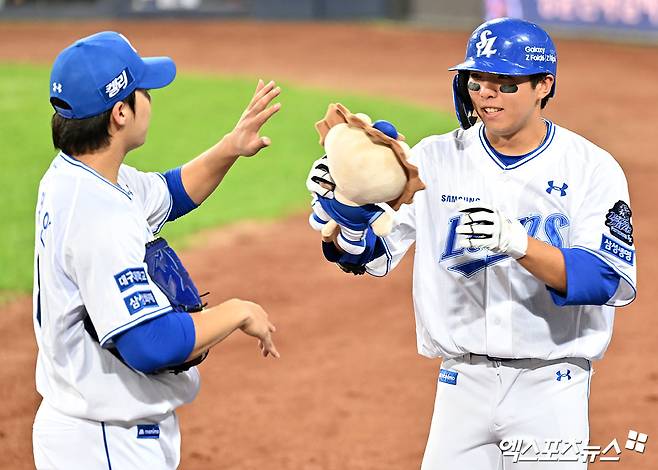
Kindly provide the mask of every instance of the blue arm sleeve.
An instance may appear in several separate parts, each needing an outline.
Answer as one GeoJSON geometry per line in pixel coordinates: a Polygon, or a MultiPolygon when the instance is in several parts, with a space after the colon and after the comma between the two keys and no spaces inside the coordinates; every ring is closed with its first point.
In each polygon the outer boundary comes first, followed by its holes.
{"type": "Polygon", "coordinates": [[[559,306],[572,305],[604,305],[615,293],[620,281],[620,276],[607,264],[594,255],[584,250],[577,248],[563,248],[562,252],[565,260],[567,280],[567,295],[563,296],[553,289],[548,288],[554,303],[559,306]]]}
{"type": "Polygon", "coordinates": [[[331,262],[360,266],[364,266],[371,261],[378,258],[386,253],[384,241],[373,232],[372,228],[368,227],[366,234],[366,246],[364,252],[358,255],[354,255],[340,251],[332,242],[322,242],[322,247],[323,253],[326,259],[331,262]]]}
{"type": "Polygon", "coordinates": [[[167,367],[184,363],[193,350],[195,339],[195,331],[193,321],[188,312],[172,312],[140,324],[122,333],[114,338],[115,345],[125,362],[131,367],[145,373],[151,373],[167,367]]]}
{"type": "Polygon", "coordinates": [[[188,213],[199,206],[188,195],[183,185],[181,174],[181,167],[178,168],[172,169],[163,174],[167,183],[168,188],[172,198],[172,209],[168,218],[167,221],[172,221],[188,213]]]}

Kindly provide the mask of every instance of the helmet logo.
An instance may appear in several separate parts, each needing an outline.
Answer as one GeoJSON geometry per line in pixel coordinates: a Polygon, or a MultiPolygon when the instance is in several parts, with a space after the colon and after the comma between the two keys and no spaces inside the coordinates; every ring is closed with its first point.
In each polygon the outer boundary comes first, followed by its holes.
{"type": "Polygon", "coordinates": [[[481,33],[480,38],[480,42],[476,43],[477,53],[477,57],[485,56],[488,58],[497,52],[497,50],[493,49],[493,45],[498,36],[488,37],[493,33],[489,30],[486,30],[481,33]]]}

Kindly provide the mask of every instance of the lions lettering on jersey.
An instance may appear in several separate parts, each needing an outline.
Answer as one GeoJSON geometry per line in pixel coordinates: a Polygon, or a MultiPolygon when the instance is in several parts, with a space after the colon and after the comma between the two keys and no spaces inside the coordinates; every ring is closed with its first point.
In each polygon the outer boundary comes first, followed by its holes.
{"type": "MultiPolygon", "coordinates": [[[[507,259],[508,255],[494,254],[488,254],[481,258],[472,259],[472,254],[481,252],[481,248],[456,248],[457,238],[456,229],[460,222],[461,216],[455,216],[449,220],[448,233],[445,238],[446,242],[440,258],[441,262],[467,254],[469,261],[459,262],[447,268],[451,271],[456,272],[466,277],[470,277],[491,265],[507,259]]],[[[564,238],[561,232],[569,226],[569,219],[565,214],[555,213],[550,215],[543,221],[541,215],[533,215],[520,218],[519,220],[532,238],[544,239],[553,246],[560,248],[564,247],[564,238]],[[543,225],[543,231],[539,231],[543,225]]]]}

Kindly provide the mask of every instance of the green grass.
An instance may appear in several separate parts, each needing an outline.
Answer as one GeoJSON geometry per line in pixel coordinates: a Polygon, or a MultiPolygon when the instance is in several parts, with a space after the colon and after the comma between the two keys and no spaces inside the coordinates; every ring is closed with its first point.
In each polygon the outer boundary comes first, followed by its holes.
{"type": "MultiPolygon", "coordinates": [[[[425,136],[447,131],[456,125],[451,113],[441,113],[379,98],[308,89],[282,83],[282,109],[265,128],[263,134],[272,138],[273,145],[251,158],[242,158],[231,170],[220,187],[198,210],[166,226],[162,233],[177,248],[186,243],[186,236],[203,229],[243,219],[272,219],[306,209],[309,200],[304,183],[311,162],[323,154],[313,124],[324,115],[328,102],[341,102],[355,112],[365,112],[375,119],[387,119],[395,123],[411,146],[425,136]]],[[[2,199],[4,214],[0,236],[0,293],[6,298],[9,291],[27,292],[31,288],[34,211],[38,182],[55,153],[51,145],[49,121],[52,112],[48,104],[48,69],[44,67],[0,64],[0,141],[3,149],[0,183],[4,189],[2,199]]],[[[146,145],[130,154],[125,162],[145,171],[162,171],[181,165],[213,144],[233,127],[253,92],[256,80],[182,75],[167,89],[153,91],[153,117],[146,145]]]]}

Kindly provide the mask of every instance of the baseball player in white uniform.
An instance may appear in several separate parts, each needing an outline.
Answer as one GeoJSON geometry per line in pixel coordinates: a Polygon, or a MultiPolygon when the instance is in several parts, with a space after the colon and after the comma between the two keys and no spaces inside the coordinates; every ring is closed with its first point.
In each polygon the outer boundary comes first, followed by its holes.
{"type": "MultiPolygon", "coordinates": [[[[557,54],[552,39],[539,26],[519,19],[499,18],[483,24],[470,36],[465,61],[450,69],[458,71],[453,84],[457,114],[461,127],[448,134],[425,138],[412,149],[412,158],[427,189],[397,212],[397,224],[389,236],[381,238],[369,233],[365,252],[357,257],[343,252],[326,239],[323,243],[324,256],[350,271],[382,276],[394,268],[415,241],[413,292],[419,354],[432,358],[442,357],[434,413],[422,465],[423,470],[490,470],[516,468],[584,469],[587,465],[582,450],[589,440],[588,407],[591,361],[602,358],[611,338],[615,307],[629,304],[636,295],[636,265],[630,204],[625,174],[611,155],[586,139],[541,117],[541,110],[555,93],[557,54]]],[[[331,171],[324,158],[313,165],[307,184],[314,193],[331,198],[331,171]]]]}
{"type": "Polygon", "coordinates": [[[212,193],[239,155],[251,156],[270,143],[268,138],[259,136],[260,127],[279,109],[279,104],[268,106],[281,90],[272,83],[259,82],[255,94],[235,128],[210,149],[179,168],[164,173],[144,173],[123,164],[126,153],[144,144],[151,111],[149,89],[165,87],[175,78],[175,64],[169,57],[141,58],[125,37],[115,32],[103,32],[81,39],[62,51],[54,62],[50,83],[53,143],[60,150],[40,183],[36,210],[34,298],[34,326],[38,349],[35,386],[43,398],[32,429],[36,469],[175,469],[180,460],[180,437],[175,408],[194,399],[199,389],[199,375],[194,365],[205,357],[207,350],[237,329],[259,339],[262,354],[279,357],[271,337],[274,327],[264,310],[255,303],[234,299],[204,310],[198,292],[175,253],[157,234],[164,224],[194,209],[212,193]]]}

